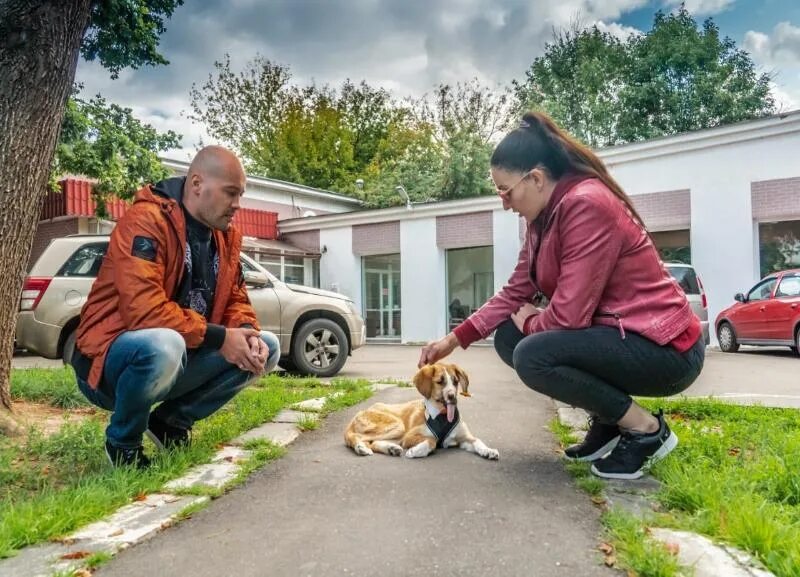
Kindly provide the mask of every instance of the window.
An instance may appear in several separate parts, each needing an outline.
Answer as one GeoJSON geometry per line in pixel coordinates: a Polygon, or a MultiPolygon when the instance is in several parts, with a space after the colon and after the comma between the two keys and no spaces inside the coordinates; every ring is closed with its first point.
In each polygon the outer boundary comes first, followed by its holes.
{"type": "Polygon", "coordinates": [[[758,301],[765,300],[770,298],[777,282],[777,278],[770,278],[760,283],[753,288],[748,295],[748,301],[758,301]]]}
{"type": "Polygon", "coordinates": [[[493,256],[493,246],[458,249],[447,250],[447,279],[448,325],[451,329],[457,325],[486,302],[494,293],[493,256]]]}
{"type": "Polygon", "coordinates": [[[796,276],[785,276],[781,281],[776,292],[776,297],[795,297],[800,296],[800,277],[796,276]]]}
{"type": "Polygon", "coordinates": [[[695,271],[692,268],[679,266],[669,266],[668,264],[667,268],[670,273],[675,279],[687,295],[700,295],[701,292],[695,271]]]}
{"type": "Polygon", "coordinates": [[[774,272],[800,266],[800,220],[767,223],[759,223],[760,268],[762,277],[774,272]]]}
{"type": "Polygon", "coordinates": [[[691,254],[690,229],[683,229],[681,230],[651,232],[650,235],[657,249],[662,260],[668,263],[674,263],[691,264],[691,254]]]}
{"type": "Polygon", "coordinates": [[[98,273],[109,244],[104,242],[84,245],[75,252],[70,257],[58,272],[56,276],[73,277],[96,277],[98,273]]]}
{"type": "Polygon", "coordinates": [[[316,258],[311,260],[312,266],[312,287],[320,288],[321,284],[320,277],[320,259],[316,258]]]}
{"type": "Polygon", "coordinates": [[[288,256],[283,256],[283,280],[287,283],[304,285],[304,260],[302,257],[288,256]]]}

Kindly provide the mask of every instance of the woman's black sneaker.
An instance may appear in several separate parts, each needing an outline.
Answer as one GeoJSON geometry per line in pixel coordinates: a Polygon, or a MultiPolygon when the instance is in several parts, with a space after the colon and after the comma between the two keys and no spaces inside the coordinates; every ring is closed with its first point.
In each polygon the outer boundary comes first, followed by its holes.
{"type": "Polygon", "coordinates": [[[591,467],[591,472],[599,477],[614,479],[639,479],[650,465],[662,459],[678,445],[678,438],[670,429],[664,419],[662,411],[655,415],[659,422],[659,430],[653,433],[647,434],[623,431],[619,442],[613,451],[603,459],[595,462],[591,467]]]}
{"type": "Polygon", "coordinates": [[[171,426],[165,423],[152,414],[149,416],[148,427],[145,433],[159,450],[169,450],[175,448],[180,448],[188,446],[191,440],[191,429],[185,429],[171,426]]]}
{"type": "Polygon", "coordinates": [[[611,425],[599,422],[596,417],[590,415],[589,422],[589,428],[584,439],[580,444],[572,445],[564,450],[565,459],[572,461],[594,461],[599,459],[611,452],[616,446],[620,438],[620,433],[619,428],[615,425],[611,425]]]}
{"type": "Polygon", "coordinates": [[[133,466],[139,469],[145,469],[151,465],[150,461],[144,454],[143,447],[127,448],[116,447],[106,440],[105,445],[105,452],[112,466],[116,467],[127,466],[133,466]]]}

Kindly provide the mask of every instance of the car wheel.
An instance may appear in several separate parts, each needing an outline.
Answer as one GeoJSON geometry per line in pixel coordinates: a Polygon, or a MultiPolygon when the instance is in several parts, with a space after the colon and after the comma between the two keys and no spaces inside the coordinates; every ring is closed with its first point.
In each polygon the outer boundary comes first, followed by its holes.
{"type": "Polygon", "coordinates": [[[70,365],[71,361],[76,345],[77,334],[77,330],[73,330],[67,337],[64,343],[62,354],[62,359],[65,365],[70,365]]]}
{"type": "Polygon", "coordinates": [[[739,345],[734,332],[730,324],[724,321],[719,327],[717,333],[720,348],[723,352],[730,353],[738,351],[739,345]]]}
{"type": "Polygon", "coordinates": [[[292,359],[299,373],[321,377],[330,377],[338,373],[346,362],[349,351],[349,345],[344,331],[334,321],[323,318],[316,318],[306,322],[297,330],[293,338],[292,359]]]}

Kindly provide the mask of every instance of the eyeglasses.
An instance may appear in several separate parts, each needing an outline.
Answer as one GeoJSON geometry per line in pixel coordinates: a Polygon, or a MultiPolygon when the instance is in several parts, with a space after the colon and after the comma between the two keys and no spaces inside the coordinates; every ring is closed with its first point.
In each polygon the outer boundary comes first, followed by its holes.
{"type": "Polygon", "coordinates": [[[505,200],[509,200],[511,192],[521,183],[531,175],[532,169],[524,175],[515,183],[510,187],[504,190],[502,190],[495,188],[496,193],[505,200]]]}

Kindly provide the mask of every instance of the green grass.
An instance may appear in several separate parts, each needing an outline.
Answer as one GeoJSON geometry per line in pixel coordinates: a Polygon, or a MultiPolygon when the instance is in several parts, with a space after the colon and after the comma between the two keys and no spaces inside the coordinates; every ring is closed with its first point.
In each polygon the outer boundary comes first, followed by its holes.
{"type": "MultiPolygon", "coordinates": [[[[753,406],[739,406],[706,399],[639,400],[648,409],[663,408],[670,424],[681,441],[669,458],[654,466],[651,472],[663,485],[655,496],[660,512],[645,520],[637,520],[617,512],[604,516],[604,522],[618,549],[627,553],[619,557],[640,575],[673,575],[665,557],[639,550],[636,545],[646,525],[668,527],[696,532],[747,551],[779,577],[800,576],[800,411],[753,406]]],[[[598,488],[579,465],[569,463],[567,467],[587,491],[596,495],[598,488]]],[[[569,429],[555,422],[551,428],[563,444],[571,442],[569,429]]]]}
{"type": "MultiPolygon", "coordinates": [[[[344,394],[326,407],[324,413],[349,406],[371,395],[368,381],[336,381],[328,386],[313,379],[281,378],[270,374],[237,396],[227,406],[211,417],[195,424],[192,447],[178,451],[154,454],[153,447],[145,445],[155,464],[148,470],[114,469],[109,466],[103,452],[104,435],[107,413],[103,412],[82,422],[65,424],[57,434],[47,437],[32,429],[24,440],[0,439],[0,558],[8,557],[24,546],[64,536],[78,528],[106,516],[138,495],[158,491],[166,482],[183,474],[192,466],[209,461],[221,444],[272,418],[283,408],[299,401],[340,391],[344,394]]],[[[255,445],[253,457],[244,464],[240,478],[267,462],[283,454],[284,449],[267,444],[255,445]]],[[[59,369],[54,377],[45,372],[35,378],[29,372],[21,379],[23,391],[34,391],[36,381],[55,383],[56,388],[63,385],[64,373],[59,369]]],[[[37,398],[51,398],[45,390],[37,398]]]]}
{"type": "Polygon", "coordinates": [[[623,511],[616,509],[611,509],[603,514],[602,520],[615,551],[618,563],[624,567],[632,569],[640,577],[675,577],[691,575],[689,571],[679,565],[676,558],[667,550],[663,544],[648,535],[640,520],[623,511]]]}
{"type": "Polygon", "coordinates": [[[79,390],[77,386],[74,373],[70,366],[56,369],[14,369],[11,373],[11,392],[12,398],[48,404],[66,409],[89,406],[89,403],[79,390]]]}

